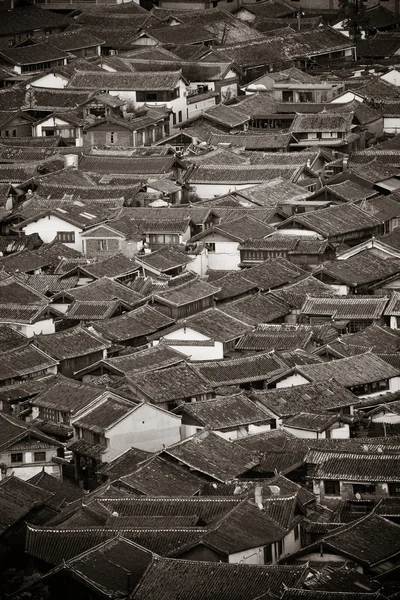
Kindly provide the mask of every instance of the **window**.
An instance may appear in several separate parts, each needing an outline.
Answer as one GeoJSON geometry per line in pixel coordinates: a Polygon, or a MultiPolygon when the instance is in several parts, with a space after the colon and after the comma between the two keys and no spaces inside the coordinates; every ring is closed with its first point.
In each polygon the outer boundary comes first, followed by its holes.
{"type": "Polygon", "coordinates": [[[322,138],[337,138],[338,136],[337,132],[322,132],[322,138]]]}
{"type": "Polygon", "coordinates": [[[58,241],[65,243],[75,243],[75,232],[71,231],[68,231],[64,232],[57,232],[57,237],[58,241]]]}
{"type": "Polygon", "coordinates": [[[272,546],[270,545],[268,546],[264,546],[263,550],[264,552],[264,564],[268,564],[272,563],[272,546]]]}
{"type": "Polygon", "coordinates": [[[389,486],[389,495],[391,496],[400,497],[400,482],[396,483],[389,483],[388,488],[389,486]]]}
{"type": "Polygon", "coordinates": [[[12,132],[12,136],[15,137],[16,137],[17,133],[16,129],[13,129],[12,132]]]}
{"type": "Polygon", "coordinates": [[[294,539],[297,540],[299,539],[299,525],[297,524],[294,529],[294,539]]]}
{"type": "Polygon", "coordinates": [[[215,252],[215,243],[206,243],[205,246],[209,253],[210,252],[215,252]]]}
{"type": "Polygon", "coordinates": [[[311,132],[313,133],[308,133],[308,139],[318,139],[317,133],[311,132]]]}
{"type": "Polygon", "coordinates": [[[340,495],[340,484],[339,480],[324,480],[324,484],[325,494],[328,495],[332,495],[336,496],[340,495]]]}
{"type": "Polygon", "coordinates": [[[181,109],[178,113],[178,122],[182,122],[182,112],[181,109]]]}
{"type": "Polygon", "coordinates": [[[34,452],[34,462],[42,462],[46,460],[46,452],[44,451],[36,451],[38,452],[34,452]]]}
{"type": "Polygon", "coordinates": [[[278,561],[283,552],[283,540],[280,540],[274,544],[275,546],[275,559],[278,561]]]}
{"type": "Polygon", "coordinates": [[[375,490],[376,486],[372,484],[367,485],[363,484],[354,484],[353,487],[353,493],[356,494],[375,494],[375,490]]]}
{"type": "Polygon", "coordinates": [[[110,132],[110,143],[112,144],[116,143],[117,139],[117,136],[115,132],[110,132]]]}
{"type": "Polygon", "coordinates": [[[23,454],[21,453],[12,453],[11,456],[11,463],[15,464],[16,463],[22,463],[23,461],[23,454]]]}
{"type": "Polygon", "coordinates": [[[104,240],[98,240],[98,247],[99,251],[107,251],[108,249],[108,240],[106,239],[104,240]]]}

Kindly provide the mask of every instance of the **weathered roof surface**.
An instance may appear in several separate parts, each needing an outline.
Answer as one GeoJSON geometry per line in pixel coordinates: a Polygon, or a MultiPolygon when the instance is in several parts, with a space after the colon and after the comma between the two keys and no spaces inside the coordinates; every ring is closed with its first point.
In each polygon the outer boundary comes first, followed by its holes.
{"type": "Polygon", "coordinates": [[[315,114],[296,114],[290,129],[293,134],[308,132],[337,132],[348,133],[350,132],[353,118],[353,114],[334,113],[329,111],[315,114]]]}
{"type": "Polygon", "coordinates": [[[27,437],[36,441],[38,449],[42,448],[61,447],[62,444],[42,433],[37,429],[31,425],[28,425],[21,420],[6,414],[0,411],[0,422],[1,426],[0,433],[0,449],[3,450],[7,449],[11,444],[15,450],[18,450],[18,446],[17,442],[21,440],[21,449],[23,449],[23,440],[27,437]]]}
{"type": "MultiPolygon", "coordinates": [[[[312,590],[292,589],[286,589],[280,600],[335,600],[338,595],[338,590],[326,591],[312,590]]],[[[350,592],[346,591],[345,596],[346,600],[378,600],[380,596],[379,592],[367,592],[363,593],[358,591],[350,592]]],[[[361,585],[357,588],[360,589],[361,585]]]]}
{"type": "Polygon", "coordinates": [[[303,305],[308,296],[327,297],[335,296],[335,292],[334,288],[320,281],[310,274],[297,282],[291,283],[280,289],[272,292],[273,296],[280,299],[283,302],[295,309],[300,309],[303,305]]]}
{"type": "Polygon", "coordinates": [[[117,299],[133,306],[142,299],[141,295],[122,283],[111,279],[107,277],[102,277],[87,285],[67,290],[67,294],[75,299],[86,300],[108,300],[117,299]]]}
{"type": "Polygon", "coordinates": [[[101,261],[83,266],[82,268],[87,273],[96,278],[106,277],[117,278],[129,273],[139,270],[139,265],[134,260],[129,258],[122,254],[118,254],[101,261]]]}
{"type": "Polygon", "coordinates": [[[166,246],[148,254],[142,255],[136,259],[146,268],[155,269],[162,273],[167,272],[172,269],[189,264],[193,259],[183,252],[181,252],[172,247],[166,246]]]}
{"type": "Polygon", "coordinates": [[[4,381],[31,375],[41,372],[58,365],[58,361],[53,359],[42,351],[31,344],[26,343],[25,347],[21,347],[4,352],[1,356],[0,369],[0,381],[4,381]]]}
{"type": "Polygon", "coordinates": [[[118,342],[150,335],[162,330],[174,324],[174,320],[165,315],[148,305],[144,305],[113,319],[104,321],[95,325],[96,330],[109,339],[118,342]]]}
{"type": "Polygon", "coordinates": [[[316,432],[319,433],[324,431],[339,420],[339,416],[332,414],[328,414],[308,412],[301,412],[296,415],[283,419],[283,426],[288,428],[297,429],[316,432]]]}
{"type": "Polygon", "coordinates": [[[80,161],[80,168],[87,173],[93,173],[101,175],[107,174],[118,175],[123,175],[129,178],[146,181],[149,175],[154,174],[165,174],[171,172],[177,160],[176,155],[156,156],[120,156],[108,153],[109,154],[97,154],[83,155],[80,161]]]}
{"type": "Polygon", "coordinates": [[[103,402],[99,405],[92,408],[76,421],[74,421],[74,426],[78,428],[89,430],[93,432],[103,434],[109,429],[127,416],[136,409],[136,405],[122,398],[116,397],[112,394],[109,394],[105,402],[103,402]]]}
{"type": "Polygon", "coordinates": [[[338,454],[333,453],[317,466],[312,477],[324,479],[335,479],[349,481],[375,482],[379,481],[386,482],[400,482],[400,476],[398,460],[398,456],[382,453],[363,455],[346,453],[338,454]]]}
{"type": "Polygon", "coordinates": [[[239,250],[259,250],[280,251],[285,252],[289,255],[299,254],[310,255],[323,255],[328,246],[328,241],[311,237],[303,238],[296,237],[292,235],[280,235],[279,233],[265,238],[255,238],[251,236],[244,241],[239,246],[239,250]]]}
{"type": "Polygon", "coordinates": [[[57,12],[44,10],[37,5],[31,5],[29,6],[19,7],[11,11],[5,11],[1,20],[0,35],[10,35],[14,33],[20,33],[39,29],[43,30],[51,28],[66,27],[71,23],[71,18],[66,15],[57,12]]]}
{"type": "Polygon", "coordinates": [[[183,306],[192,302],[193,302],[216,295],[220,288],[210,284],[198,278],[170,289],[164,292],[160,292],[154,295],[154,299],[166,304],[173,306],[183,306]]]}
{"type": "Polygon", "coordinates": [[[360,331],[350,334],[341,335],[337,342],[330,342],[329,346],[336,349],[340,343],[361,347],[370,347],[374,353],[378,354],[383,353],[397,353],[400,349],[400,331],[381,325],[374,324],[360,331]]]}
{"type": "Polygon", "coordinates": [[[2,48],[0,52],[0,56],[7,62],[17,65],[28,65],[64,59],[68,58],[68,53],[54,45],[50,43],[42,43],[38,42],[26,47],[22,47],[2,48]]]}
{"type": "Polygon", "coordinates": [[[254,400],[281,417],[294,415],[300,412],[313,410],[324,411],[336,410],[342,407],[353,406],[360,401],[353,393],[333,379],[323,381],[289,388],[281,388],[277,390],[260,391],[256,391],[253,396],[254,400]]]}
{"type": "Polygon", "coordinates": [[[292,180],[299,170],[299,166],[278,166],[265,164],[221,165],[204,165],[200,164],[189,174],[188,181],[192,184],[225,184],[229,185],[238,184],[259,184],[273,179],[277,177],[282,177],[287,180],[292,180]]]}
{"type": "Polygon", "coordinates": [[[0,534],[2,534],[15,524],[22,519],[35,508],[39,510],[45,505],[49,506],[51,502],[52,494],[35,486],[12,475],[8,477],[3,478],[0,484],[0,534]]]}
{"type": "Polygon", "coordinates": [[[25,345],[27,341],[26,336],[12,328],[12,327],[6,324],[0,324],[0,353],[5,352],[25,345]]]}
{"type": "Polygon", "coordinates": [[[136,391],[138,395],[150,400],[153,403],[157,404],[186,399],[199,395],[207,394],[211,392],[211,386],[206,379],[199,374],[191,365],[182,362],[178,364],[166,367],[161,369],[134,374],[130,376],[130,383],[136,391]]]}
{"type": "Polygon", "coordinates": [[[65,314],[65,318],[76,321],[92,321],[101,320],[109,318],[118,311],[121,303],[117,300],[96,300],[88,301],[74,300],[65,314]]]}
{"type": "Polygon", "coordinates": [[[399,370],[370,352],[357,355],[324,363],[301,366],[297,369],[311,381],[326,381],[332,378],[336,379],[343,386],[348,387],[360,385],[377,381],[384,380],[399,376],[399,370]]]}
{"type": "Polygon", "coordinates": [[[68,89],[94,90],[137,91],[155,91],[172,90],[176,88],[181,77],[181,70],[176,71],[144,72],[114,72],[104,71],[100,73],[97,71],[76,71],[68,85],[68,89]]]}
{"type": "Polygon", "coordinates": [[[181,593],[192,600],[203,600],[218,597],[219,600],[241,600],[245,597],[254,598],[262,597],[269,600],[269,595],[266,589],[279,594],[284,585],[297,585],[304,574],[304,567],[290,567],[278,565],[272,566],[210,562],[178,560],[174,560],[163,558],[156,558],[136,589],[135,594],[137,600],[142,600],[152,597],[161,600],[167,600],[181,593]],[[203,587],[206,579],[208,588],[203,587]]]}
{"type": "Polygon", "coordinates": [[[337,259],[323,263],[320,268],[321,272],[325,273],[330,277],[354,286],[361,286],[370,284],[384,280],[397,274],[400,272],[400,260],[393,258],[383,258],[377,255],[373,251],[365,250],[344,260],[337,259]]]}
{"type": "Polygon", "coordinates": [[[375,228],[381,224],[379,220],[356,206],[356,205],[349,203],[309,212],[301,215],[296,215],[296,221],[306,228],[309,228],[328,237],[365,229],[375,228]]]}
{"type": "Polygon", "coordinates": [[[77,325],[76,327],[50,334],[36,336],[34,340],[34,344],[51,356],[59,360],[64,360],[97,352],[101,352],[110,347],[111,343],[100,338],[86,328],[77,325]]]}
{"type": "Polygon", "coordinates": [[[50,384],[47,388],[42,391],[32,400],[32,404],[40,407],[59,410],[74,413],[78,412],[91,403],[103,393],[102,389],[97,386],[93,386],[86,384],[58,375],[50,384]]]}
{"type": "Polygon", "coordinates": [[[257,463],[247,451],[237,447],[231,442],[227,441],[216,434],[210,431],[205,430],[172,446],[167,447],[162,451],[161,456],[171,457],[195,471],[219,481],[225,481],[244,473],[257,463]]]}
{"type": "Polygon", "coordinates": [[[245,425],[267,422],[270,418],[264,411],[260,409],[248,398],[242,394],[235,394],[237,395],[219,397],[215,399],[186,404],[183,408],[183,421],[186,422],[186,417],[214,430],[234,428],[245,425]]]}
{"type": "Polygon", "coordinates": [[[168,496],[181,497],[185,495],[193,495],[197,493],[205,481],[198,475],[160,456],[157,456],[152,459],[125,476],[121,476],[121,481],[127,489],[142,495],[149,496],[168,496]]]}
{"type": "Polygon", "coordinates": [[[288,147],[290,139],[290,134],[286,132],[267,132],[252,134],[254,133],[246,133],[239,132],[235,134],[211,133],[209,144],[216,147],[219,144],[228,144],[232,147],[239,147],[244,148],[247,150],[274,150],[288,147]]]}
{"type": "Polygon", "coordinates": [[[397,316],[395,315],[400,315],[400,293],[393,290],[388,303],[384,312],[384,314],[390,316],[390,315],[397,316]]]}
{"type": "Polygon", "coordinates": [[[127,450],[108,463],[102,466],[99,471],[101,475],[110,478],[114,478],[123,476],[134,471],[140,463],[151,457],[151,453],[134,447],[132,447],[127,450]]]}
{"type": "Polygon", "coordinates": [[[46,306],[48,303],[48,299],[44,296],[36,291],[31,287],[16,277],[2,273],[0,281],[0,304],[20,304],[21,308],[31,305],[38,307],[41,306],[46,306]]]}
{"type": "Polygon", "coordinates": [[[291,312],[291,307],[283,300],[275,298],[273,294],[261,295],[263,294],[258,294],[246,297],[222,306],[221,311],[250,325],[256,325],[260,323],[268,323],[278,319],[282,319],[291,312]]]}
{"type": "Polygon", "coordinates": [[[354,559],[360,563],[369,566],[377,565],[394,556],[400,552],[400,526],[372,512],[364,518],[343,526],[332,533],[325,535],[321,541],[325,546],[354,559]]]}
{"type": "Polygon", "coordinates": [[[255,381],[269,380],[287,369],[287,365],[276,355],[270,352],[261,352],[254,355],[220,361],[214,361],[198,363],[196,367],[203,377],[210,382],[212,386],[217,387],[223,385],[231,385],[248,382],[255,381]]]}
{"type": "Polygon", "coordinates": [[[122,375],[133,376],[139,373],[141,374],[146,371],[151,371],[158,368],[162,369],[168,366],[175,365],[183,362],[184,358],[182,354],[177,352],[168,346],[161,344],[156,345],[156,346],[130,354],[105,359],[100,363],[113,372],[122,375]]]}
{"type": "Polygon", "coordinates": [[[329,184],[325,186],[329,192],[334,194],[347,201],[353,201],[362,200],[376,194],[374,190],[368,188],[354,181],[350,180],[348,180],[335,184],[329,184]]]}
{"type": "Polygon", "coordinates": [[[59,479],[50,475],[43,470],[27,480],[27,483],[34,485],[43,490],[52,494],[52,505],[58,508],[67,503],[70,503],[83,497],[84,493],[81,488],[70,483],[59,479]]]}
{"type": "MultiPolygon", "coordinates": [[[[249,330],[249,325],[241,321],[234,317],[232,317],[218,309],[209,309],[186,319],[186,327],[193,328],[197,331],[210,338],[220,341],[227,341],[238,338],[244,332],[249,330]]],[[[168,329],[167,334],[182,327],[182,323],[177,323],[176,325],[168,329]]]]}
{"type": "Polygon", "coordinates": [[[385,308],[388,303],[388,297],[353,295],[355,296],[319,297],[307,296],[301,309],[301,314],[308,315],[319,315],[330,316],[336,320],[356,319],[367,320],[375,320],[380,318],[384,314],[385,308]]]}
{"type": "Polygon", "coordinates": [[[70,559],[65,567],[68,571],[77,574],[79,578],[83,577],[86,582],[104,595],[118,597],[126,593],[127,585],[127,574],[130,573],[132,586],[135,587],[152,561],[154,555],[146,549],[122,537],[118,537],[106,541],[90,550],[70,559]]]}
{"type": "Polygon", "coordinates": [[[304,349],[310,342],[313,336],[313,330],[307,326],[286,324],[280,325],[267,325],[263,324],[258,326],[253,332],[245,333],[236,345],[236,349],[242,351],[247,350],[260,351],[272,351],[304,349]]]}

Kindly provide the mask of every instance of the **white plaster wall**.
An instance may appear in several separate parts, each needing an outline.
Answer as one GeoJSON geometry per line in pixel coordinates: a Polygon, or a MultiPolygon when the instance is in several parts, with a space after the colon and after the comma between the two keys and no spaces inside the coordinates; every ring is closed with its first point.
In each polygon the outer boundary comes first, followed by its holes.
{"type": "Polygon", "coordinates": [[[165,446],[173,444],[181,440],[180,432],[181,422],[181,418],[166,411],[157,408],[147,403],[144,403],[130,415],[121,421],[107,432],[107,436],[110,441],[110,446],[103,455],[103,460],[108,463],[120,454],[133,447],[152,452],[160,450],[165,446]]]}
{"type": "Polygon", "coordinates": [[[346,439],[350,438],[350,429],[348,424],[341,423],[341,426],[330,430],[330,433],[331,439],[346,439]]]}
{"type": "Polygon", "coordinates": [[[66,78],[56,74],[57,73],[50,73],[44,75],[30,84],[31,86],[36,87],[56,89],[64,89],[68,83],[69,80],[66,78]]]}
{"type": "MultiPolygon", "coordinates": [[[[7,477],[11,476],[12,474],[21,479],[26,481],[38,473],[42,472],[43,468],[45,472],[59,479],[62,479],[61,466],[57,464],[53,463],[49,465],[44,465],[41,463],[36,464],[30,464],[12,467],[7,470],[7,477]]],[[[4,474],[0,474],[0,479],[6,478],[4,474]]]]}
{"type": "Polygon", "coordinates": [[[246,189],[257,185],[257,181],[252,183],[244,184],[208,184],[198,183],[191,185],[195,193],[202,199],[211,199],[217,196],[224,195],[237,190],[241,190],[246,189]]]}
{"type": "Polygon", "coordinates": [[[189,119],[195,116],[212,107],[216,105],[215,97],[211,97],[201,101],[193,103],[187,105],[187,118],[189,119]]]}
{"type": "Polygon", "coordinates": [[[220,342],[214,342],[213,345],[204,346],[200,346],[195,344],[191,345],[181,345],[168,344],[170,348],[171,348],[186,355],[190,360],[195,361],[222,360],[224,356],[223,355],[223,344],[220,342]]]}
{"type": "Polygon", "coordinates": [[[331,103],[346,103],[350,102],[356,97],[357,100],[362,102],[364,100],[360,96],[356,96],[353,92],[348,91],[348,92],[339,96],[338,96],[332,100],[331,99],[331,103]]]}
{"type": "Polygon", "coordinates": [[[29,338],[36,334],[37,335],[42,334],[50,334],[55,332],[55,325],[53,319],[42,319],[33,324],[13,323],[6,323],[11,327],[16,330],[22,333],[29,338]]]}
{"type": "Polygon", "coordinates": [[[254,548],[240,552],[231,554],[229,556],[229,563],[238,563],[247,564],[264,565],[264,552],[263,547],[257,547],[259,548],[254,548]]]}
{"type": "Polygon", "coordinates": [[[384,115],[383,124],[383,128],[384,132],[388,133],[392,133],[396,134],[400,132],[400,118],[398,117],[385,117],[384,115]]]}
{"type": "Polygon", "coordinates": [[[295,428],[287,427],[283,425],[282,429],[288,432],[296,437],[303,439],[325,439],[326,437],[325,432],[321,432],[318,436],[316,432],[305,430],[295,428]]]}
{"type": "Polygon", "coordinates": [[[394,69],[380,76],[380,79],[382,79],[396,86],[400,86],[400,71],[394,69]]]}
{"type": "Polygon", "coordinates": [[[240,257],[240,253],[238,249],[238,242],[215,242],[215,252],[208,251],[208,265],[209,269],[222,270],[239,270],[240,257]]]}
{"type": "MultiPolygon", "coordinates": [[[[300,535],[300,531],[299,532],[298,539],[296,540],[295,538],[294,529],[293,529],[289,531],[289,533],[285,536],[284,541],[284,551],[283,555],[286,556],[298,551],[301,547],[300,535]]],[[[300,529],[300,525],[299,524],[299,529],[300,529]]]]}
{"type": "Polygon", "coordinates": [[[299,374],[292,374],[285,378],[276,383],[276,388],[283,388],[306,384],[310,383],[306,378],[299,374]]]}
{"type": "Polygon", "coordinates": [[[378,416],[372,417],[372,422],[378,423],[382,423],[395,424],[400,423],[400,415],[395,414],[391,413],[386,413],[388,414],[383,414],[378,416]]]}
{"type": "Polygon", "coordinates": [[[38,220],[31,223],[22,228],[26,235],[37,233],[44,243],[49,243],[54,240],[57,235],[57,232],[75,232],[75,243],[64,243],[65,246],[72,248],[80,252],[82,251],[82,245],[81,234],[83,230],[53,215],[49,215],[38,219],[38,220]]]}

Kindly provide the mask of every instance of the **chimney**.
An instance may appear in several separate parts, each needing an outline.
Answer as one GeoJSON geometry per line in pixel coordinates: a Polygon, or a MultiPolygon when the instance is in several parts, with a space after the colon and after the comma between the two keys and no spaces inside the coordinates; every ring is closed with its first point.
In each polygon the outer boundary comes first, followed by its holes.
{"type": "Polygon", "coordinates": [[[348,169],[348,159],[349,161],[348,157],[344,157],[343,160],[343,171],[349,170],[348,169]]]}
{"type": "Polygon", "coordinates": [[[273,496],[280,496],[280,491],[281,493],[280,487],[276,485],[270,485],[269,488],[273,496]]]}
{"type": "Polygon", "coordinates": [[[258,508],[263,509],[263,503],[262,490],[262,486],[258,485],[255,488],[254,492],[255,496],[255,502],[258,507],[258,508]]]}

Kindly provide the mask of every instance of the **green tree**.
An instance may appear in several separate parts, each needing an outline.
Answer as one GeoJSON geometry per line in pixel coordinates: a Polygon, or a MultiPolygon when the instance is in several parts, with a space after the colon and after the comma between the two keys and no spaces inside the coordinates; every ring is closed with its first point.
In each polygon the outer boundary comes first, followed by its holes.
{"type": "Polygon", "coordinates": [[[362,32],[366,27],[368,23],[368,18],[363,0],[339,0],[340,16],[343,20],[343,25],[345,29],[348,29],[350,37],[355,44],[362,38],[362,32]]]}

